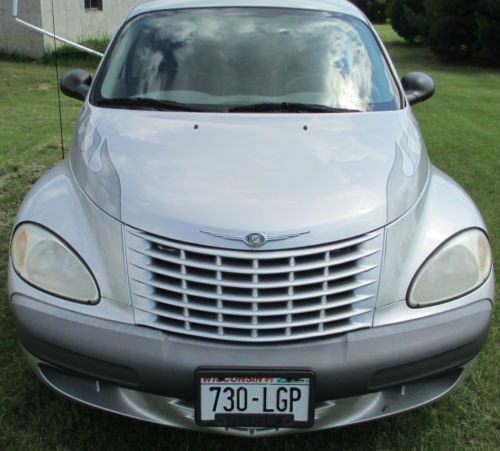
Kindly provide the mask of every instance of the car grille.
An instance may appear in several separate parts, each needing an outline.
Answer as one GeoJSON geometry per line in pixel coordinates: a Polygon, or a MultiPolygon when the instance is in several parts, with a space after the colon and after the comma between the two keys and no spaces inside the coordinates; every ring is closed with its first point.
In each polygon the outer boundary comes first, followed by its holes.
{"type": "Polygon", "coordinates": [[[383,239],[383,232],[377,232],[332,244],[288,250],[268,251],[245,251],[208,247],[176,241],[129,228],[126,233],[130,282],[136,324],[151,327],[180,335],[244,343],[268,343],[294,341],[336,335],[372,326],[380,270],[383,239]]]}

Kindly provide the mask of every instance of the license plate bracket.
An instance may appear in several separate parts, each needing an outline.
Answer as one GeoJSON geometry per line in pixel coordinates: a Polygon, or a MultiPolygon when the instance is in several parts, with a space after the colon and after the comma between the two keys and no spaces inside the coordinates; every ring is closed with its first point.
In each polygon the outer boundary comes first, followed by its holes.
{"type": "Polygon", "coordinates": [[[274,370],[200,369],[195,372],[197,394],[195,410],[195,421],[199,426],[208,427],[227,427],[306,428],[312,427],[314,423],[315,387],[315,373],[308,370],[274,370]]]}

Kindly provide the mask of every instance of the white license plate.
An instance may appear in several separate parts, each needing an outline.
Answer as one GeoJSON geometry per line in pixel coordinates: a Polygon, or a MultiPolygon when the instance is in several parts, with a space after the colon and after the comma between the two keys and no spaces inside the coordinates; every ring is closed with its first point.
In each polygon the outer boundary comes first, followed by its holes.
{"type": "Polygon", "coordinates": [[[197,373],[199,386],[198,400],[196,411],[196,420],[199,425],[204,426],[239,427],[276,427],[297,428],[310,427],[313,423],[313,373],[260,373],[211,371],[201,371],[197,373]]]}

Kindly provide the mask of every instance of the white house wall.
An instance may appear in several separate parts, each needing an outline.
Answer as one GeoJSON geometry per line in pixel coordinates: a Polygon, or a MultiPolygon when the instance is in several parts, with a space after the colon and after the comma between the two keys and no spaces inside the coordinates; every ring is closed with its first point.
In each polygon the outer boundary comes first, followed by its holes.
{"type": "MultiPolygon", "coordinates": [[[[84,0],[54,0],[56,33],[61,36],[71,40],[78,41],[95,38],[108,38],[112,36],[127,14],[133,6],[140,2],[137,0],[102,0],[103,10],[85,10],[84,4],[84,0]]],[[[52,16],[52,0],[40,0],[42,7],[42,22],[47,30],[52,30],[53,25],[52,16]]],[[[53,46],[53,41],[49,38],[45,37],[45,44],[48,46],[53,46]]]]}
{"type": "MultiPolygon", "coordinates": [[[[8,53],[17,53],[23,55],[34,57],[39,57],[43,56],[44,50],[44,44],[42,36],[17,24],[12,16],[12,0],[0,0],[0,51],[8,53]]],[[[19,17],[24,19],[37,26],[42,26],[40,0],[20,0],[19,5],[19,17]]]]}
{"type": "MultiPolygon", "coordinates": [[[[54,0],[56,33],[61,36],[74,41],[79,41],[83,39],[111,37],[129,11],[140,0],[102,0],[104,10],[85,10],[84,0],[54,0]]],[[[11,53],[13,52],[33,57],[42,57],[45,48],[53,48],[53,42],[51,38],[42,36],[15,23],[11,15],[12,9],[12,0],[0,0],[0,51],[11,53]]],[[[19,0],[19,17],[49,31],[53,31],[52,8],[52,0],[19,0]]]]}

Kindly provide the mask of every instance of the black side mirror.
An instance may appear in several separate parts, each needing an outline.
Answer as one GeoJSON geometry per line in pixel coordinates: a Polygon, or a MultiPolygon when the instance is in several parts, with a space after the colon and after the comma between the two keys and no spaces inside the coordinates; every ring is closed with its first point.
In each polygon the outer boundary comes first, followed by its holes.
{"type": "Polygon", "coordinates": [[[431,98],[435,92],[435,84],[432,78],[424,73],[415,72],[407,75],[402,79],[402,84],[409,103],[412,105],[423,102],[431,98]]]}
{"type": "Polygon", "coordinates": [[[79,69],[74,69],[67,73],[61,80],[60,84],[61,90],[66,96],[79,100],[84,101],[89,91],[92,79],[91,75],[87,71],[79,69]]]}

